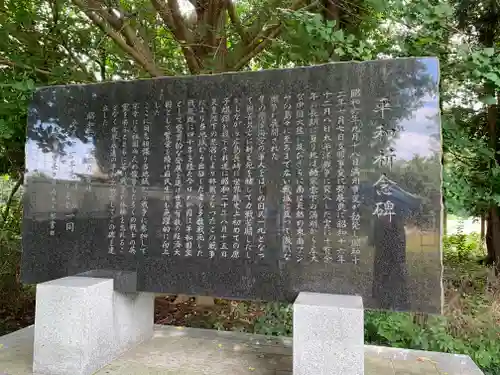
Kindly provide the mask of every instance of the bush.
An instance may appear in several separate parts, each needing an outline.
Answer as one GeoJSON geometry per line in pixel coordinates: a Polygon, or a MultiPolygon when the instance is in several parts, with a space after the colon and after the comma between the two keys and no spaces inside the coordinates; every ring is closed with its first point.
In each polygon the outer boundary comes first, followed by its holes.
{"type": "Polygon", "coordinates": [[[253,325],[253,333],[280,336],[292,336],[293,320],[293,313],[292,304],[284,303],[274,302],[263,305],[263,314],[256,318],[253,325]]]}
{"type": "Polygon", "coordinates": [[[0,181],[0,307],[0,335],[17,329],[28,324],[33,320],[34,294],[32,287],[23,285],[20,281],[21,245],[21,228],[22,218],[21,193],[20,189],[9,199],[15,185],[9,179],[4,177],[0,181]],[[10,205],[7,211],[7,201],[10,205]]]}
{"type": "Polygon", "coordinates": [[[414,314],[367,311],[365,315],[365,342],[370,344],[403,348],[425,350],[468,355],[488,374],[500,374],[500,339],[500,329],[494,325],[490,326],[486,329],[464,330],[456,333],[450,318],[446,316],[430,316],[425,324],[416,323],[414,314]]]}
{"type": "Polygon", "coordinates": [[[478,233],[465,234],[459,233],[443,237],[443,253],[445,261],[455,263],[465,261],[472,259],[478,259],[486,255],[484,247],[478,233]]]}
{"type": "Polygon", "coordinates": [[[9,179],[5,178],[0,181],[0,294],[10,293],[13,289],[20,288],[18,268],[20,263],[21,249],[21,232],[22,210],[19,193],[16,194],[10,199],[8,211],[7,204],[13,187],[9,179]]]}

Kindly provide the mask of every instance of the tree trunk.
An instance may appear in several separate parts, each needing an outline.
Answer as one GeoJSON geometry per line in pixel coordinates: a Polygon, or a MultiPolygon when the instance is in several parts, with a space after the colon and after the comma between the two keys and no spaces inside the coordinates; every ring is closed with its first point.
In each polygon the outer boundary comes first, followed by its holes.
{"type": "MultiPolygon", "coordinates": [[[[498,204],[493,203],[489,209],[486,238],[487,254],[486,262],[489,264],[496,263],[496,274],[500,269],[500,225],[499,208],[498,204]]],[[[499,143],[497,137],[497,126],[499,98],[495,83],[487,81],[484,86],[484,94],[493,96],[497,99],[497,103],[488,105],[486,117],[486,127],[490,148],[495,152],[495,159],[491,161],[491,169],[500,163],[499,143]]],[[[496,2],[488,2],[485,11],[487,15],[487,22],[478,29],[478,37],[480,44],[484,47],[489,47],[496,48],[497,30],[495,26],[497,15],[496,2]]]]}
{"type": "MultiPolygon", "coordinates": [[[[323,6],[324,8],[322,13],[325,20],[336,21],[332,31],[334,32],[340,29],[340,17],[341,9],[339,5],[339,0],[323,0],[323,6]]],[[[328,52],[330,57],[330,61],[338,61],[339,59],[335,52],[336,45],[332,44],[329,48],[328,52]]]]}
{"type": "Polygon", "coordinates": [[[480,236],[481,246],[484,246],[485,242],[485,213],[481,214],[480,229],[480,236]]]}
{"type": "Polygon", "coordinates": [[[490,209],[489,214],[489,219],[487,222],[486,243],[487,247],[487,253],[486,264],[495,264],[495,270],[498,274],[500,271],[499,263],[500,261],[500,218],[498,206],[490,209]]]}
{"type": "MultiPolygon", "coordinates": [[[[495,264],[495,270],[497,274],[500,270],[500,218],[498,205],[490,208],[487,229],[486,243],[487,247],[487,256],[486,260],[487,264],[495,264]]],[[[496,164],[500,163],[499,146],[497,138],[497,133],[496,126],[497,124],[498,110],[497,104],[489,105],[487,111],[487,125],[490,147],[495,151],[496,157],[496,164]]],[[[497,95],[493,87],[487,87],[487,92],[491,92],[495,97],[497,95]]]]}

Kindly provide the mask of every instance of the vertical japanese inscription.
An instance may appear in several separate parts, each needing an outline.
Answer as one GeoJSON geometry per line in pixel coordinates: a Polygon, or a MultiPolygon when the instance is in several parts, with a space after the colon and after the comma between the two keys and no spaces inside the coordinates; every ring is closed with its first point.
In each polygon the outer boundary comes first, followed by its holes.
{"type": "MultiPolygon", "coordinates": [[[[75,230],[76,220],[75,214],[78,210],[79,194],[79,186],[78,177],[75,170],[77,163],[76,154],[74,151],[70,153],[70,178],[73,182],[73,186],[68,186],[68,189],[73,192],[71,199],[70,207],[72,211],[72,215],[73,221],[68,223],[71,227],[69,229],[67,224],[67,230],[73,231],[75,230]]],[[[76,133],[79,126],[78,122],[74,118],[70,124],[69,131],[72,137],[76,137],[76,133]]],[[[109,126],[108,121],[109,109],[106,105],[103,108],[104,119],[102,120],[106,127],[109,126]]],[[[71,192],[68,192],[69,194],[71,196],[71,192]]],[[[65,202],[68,203],[68,200],[65,202]]]]}
{"type": "Polygon", "coordinates": [[[209,198],[208,201],[208,254],[209,258],[215,258],[218,249],[218,245],[216,237],[217,213],[216,201],[217,199],[217,187],[219,183],[217,180],[216,166],[217,162],[218,136],[218,131],[219,119],[218,115],[219,109],[219,104],[217,98],[212,98],[211,103],[209,129],[210,134],[209,155],[209,168],[208,191],[209,198]]]}
{"type": "Polygon", "coordinates": [[[203,257],[205,253],[206,234],[205,229],[205,182],[207,177],[206,164],[206,152],[208,148],[207,137],[207,127],[205,119],[206,109],[206,102],[201,100],[198,103],[199,132],[197,148],[198,150],[198,165],[197,169],[198,185],[198,210],[196,222],[196,257],[203,257]]]}
{"type": "Polygon", "coordinates": [[[120,238],[119,246],[121,254],[125,250],[126,238],[126,218],[128,213],[127,200],[128,180],[127,175],[128,170],[127,166],[128,160],[128,137],[129,121],[128,117],[129,113],[129,104],[124,102],[121,106],[122,112],[121,154],[121,162],[120,169],[121,173],[120,178],[120,200],[119,211],[120,215],[119,240],[120,238]]]}
{"type": "Polygon", "coordinates": [[[195,135],[196,117],[196,105],[194,99],[189,99],[187,102],[187,117],[186,119],[187,135],[186,141],[187,145],[186,176],[185,181],[186,191],[186,195],[185,236],[184,253],[185,257],[193,257],[193,245],[194,241],[193,230],[194,226],[193,209],[193,204],[194,200],[192,199],[195,180],[194,179],[194,173],[195,169],[194,160],[195,135]]]}
{"type": "Polygon", "coordinates": [[[229,155],[229,146],[230,142],[229,133],[229,127],[231,119],[230,97],[225,97],[222,104],[220,120],[221,124],[221,175],[221,179],[220,183],[221,187],[221,217],[220,226],[221,230],[220,237],[220,256],[223,258],[227,258],[229,249],[228,242],[231,240],[229,231],[229,195],[230,187],[229,176],[230,170],[229,155]]]}
{"type": "Polygon", "coordinates": [[[323,205],[324,209],[323,218],[323,259],[324,263],[330,263],[333,261],[332,250],[332,240],[331,236],[332,228],[332,174],[333,147],[334,143],[332,136],[333,129],[332,120],[333,102],[332,98],[333,94],[330,92],[324,92],[322,96],[323,98],[322,102],[321,119],[323,130],[322,152],[323,158],[322,166],[323,176],[323,205]]]}
{"type": "Polygon", "coordinates": [[[337,120],[336,128],[337,132],[337,180],[336,191],[337,213],[337,240],[338,244],[336,261],[339,263],[345,263],[347,226],[346,213],[347,206],[345,197],[346,193],[345,162],[345,115],[347,108],[346,95],[344,91],[337,93],[337,110],[339,114],[337,120]]]}
{"type": "Polygon", "coordinates": [[[235,98],[233,104],[234,104],[232,122],[232,167],[232,201],[233,213],[231,225],[232,231],[232,249],[231,258],[238,259],[240,256],[241,229],[242,195],[241,178],[242,168],[241,145],[241,130],[242,126],[241,115],[241,104],[240,99],[235,98]]]}
{"type": "Polygon", "coordinates": [[[163,135],[163,206],[164,204],[162,219],[162,255],[171,255],[171,237],[170,239],[172,221],[171,212],[171,202],[173,194],[171,180],[172,176],[171,172],[172,162],[172,134],[171,130],[172,124],[172,101],[166,101],[164,105],[165,107],[165,125],[163,135]]]}
{"type": "Polygon", "coordinates": [[[360,193],[359,186],[360,188],[360,156],[359,149],[362,123],[360,118],[361,92],[361,88],[353,88],[350,92],[350,122],[352,147],[350,156],[352,165],[350,173],[351,193],[351,213],[350,217],[352,234],[350,247],[351,251],[351,256],[353,264],[358,264],[360,260],[360,255],[361,251],[360,246],[360,237],[359,233],[360,229],[360,213],[359,209],[361,204],[360,193]]]}
{"type": "Polygon", "coordinates": [[[296,260],[299,264],[304,258],[305,238],[305,218],[304,195],[304,179],[305,169],[304,165],[305,155],[305,112],[304,93],[298,93],[296,100],[295,111],[296,125],[295,129],[296,147],[296,158],[297,162],[296,169],[296,189],[295,193],[296,199],[296,213],[295,217],[296,223],[296,260]]]}
{"type": "Polygon", "coordinates": [[[109,213],[108,236],[108,253],[112,254],[116,254],[116,226],[115,222],[116,208],[118,167],[117,163],[118,151],[118,129],[117,124],[118,110],[118,106],[114,105],[112,109],[111,118],[112,123],[111,132],[110,164],[110,172],[109,170],[110,177],[109,200],[109,213]]]}
{"type": "Polygon", "coordinates": [[[309,156],[308,154],[309,166],[308,174],[309,180],[309,210],[308,214],[310,245],[310,251],[307,258],[312,262],[319,262],[318,255],[318,247],[317,242],[319,226],[318,219],[319,187],[319,173],[318,162],[319,158],[318,147],[318,128],[319,122],[318,103],[319,95],[311,91],[309,99],[310,106],[308,116],[309,144],[309,156]]]}
{"type": "MultiPolygon", "coordinates": [[[[277,177],[281,175],[282,164],[281,163],[283,150],[282,147],[280,128],[278,121],[282,119],[282,100],[279,95],[273,93],[269,98],[269,118],[268,122],[269,134],[266,138],[269,138],[268,144],[269,152],[266,158],[269,190],[266,187],[266,201],[270,203],[266,208],[267,213],[266,220],[272,219],[269,223],[270,228],[266,229],[267,235],[265,240],[268,247],[282,246],[283,238],[283,227],[282,219],[283,207],[281,199],[281,193],[283,189],[283,180],[277,177]],[[276,208],[274,205],[281,204],[276,208]],[[277,236],[271,233],[276,232],[277,236]]],[[[284,254],[278,254],[281,259],[284,254]]]]}
{"type": "MultiPolygon", "coordinates": [[[[70,177],[67,181],[65,185],[66,194],[65,201],[65,210],[68,217],[65,223],[66,232],[74,232],[75,230],[74,210],[76,209],[75,200],[72,195],[72,191],[78,195],[77,187],[72,186],[71,181],[75,179],[75,165],[76,165],[74,152],[70,152],[68,156],[69,158],[69,173],[70,177]]],[[[76,182],[73,184],[77,186],[76,182]]]]}
{"type": "Polygon", "coordinates": [[[282,190],[283,196],[282,200],[283,206],[283,225],[282,244],[283,258],[287,261],[291,259],[293,254],[292,249],[292,171],[291,160],[292,132],[292,112],[291,95],[285,95],[283,99],[283,108],[284,112],[283,121],[283,142],[282,165],[283,174],[282,175],[283,185],[282,190]]]}
{"type": "MultiPolygon", "coordinates": [[[[96,116],[95,112],[92,111],[87,113],[86,118],[87,121],[85,129],[85,136],[90,144],[93,144],[93,139],[95,126],[96,116]]],[[[90,192],[91,190],[92,176],[94,160],[94,150],[91,150],[88,155],[85,162],[86,168],[86,191],[90,192]]]]}
{"type": "Polygon", "coordinates": [[[394,210],[395,206],[390,197],[392,194],[392,185],[383,170],[392,170],[394,160],[396,156],[393,147],[384,145],[395,135],[397,130],[387,126],[387,121],[392,107],[388,98],[384,97],[379,99],[373,111],[376,116],[375,123],[375,131],[373,137],[375,144],[379,149],[379,154],[375,159],[373,163],[382,170],[380,178],[374,185],[376,193],[376,200],[373,215],[379,218],[386,218],[390,223],[395,214],[394,210]]]}
{"type": "Polygon", "coordinates": [[[257,157],[258,161],[257,170],[257,184],[258,188],[257,209],[257,229],[256,233],[257,237],[257,254],[260,259],[264,259],[266,245],[265,241],[266,235],[266,193],[266,175],[267,171],[266,160],[266,151],[265,147],[266,137],[267,118],[266,109],[267,111],[265,96],[261,95],[259,98],[257,136],[257,157]]]}
{"type": "Polygon", "coordinates": [[[182,240],[181,226],[182,224],[181,216],[183,204],[182,203],[182,193],[183,183],[182,179],[183,177],[182,164],[183,142],[184,127],[183,120],[183,101],[177,101],[176,106],[175,133],[175,148],[174,171],[174,221],[173,244],[174,256],[181,256],[181,252],[183,247],[182,240]]]}
{"type": "MultiPolygon", "coordinates": [[[[150,182],[149,162],[150,150],[150,137],[151,113],[148,102],[144,106],[143,136],[141,145],[142,165],[140,179],[142,190],[140,205],[141,205],[140,220],[140,250],[143,254],[147,253],[149,240],[148,215],[149,208],[148,205],[148,198],[150,182]]],[[[157,115],[156,108],[153,113],[155,118],[157,115]]]]}
{"type": "Polygon", "coordinates": [[[278,113],[278,107],[280,103],[280,99],[278,95],[272,95],[270,98],[270,123],[269,128],[270,126],[271,145],[270,154],[272,163],[279,160],[279,136],[278,113]]]}
{"type": "MultiPolygon", "coordinates": [[[[70,151],[68,155],[69,167],[69,176],[65,184],[66,195],[65,198],[65,210],[67,219],[65,223],[65,228],[66,232],[75,232],[75,219],[74,214],[77,207],[76,205],[76,201],[78,194],[78,185],[76,181],[75,166],[76,166],[75,153],[74,151],[70,151]]],[[[69,133],[71,137],[74,137],[75,135],[77,124],[75,120],[73,120],[69,127],[69,133]]],[[[103,126],[107,128],[107,119],[105,116],[104,112],[103,126]]]]}
{"type": "MultiPolygon", "coordinates": [[[[112,108],[102,107],[102,127],[111,129],[111,157],[110,222],[108,230],[109,252],[115,253],[115,237],[119,237],[119,251],[136,254],[137,246],[145,254],[148,242],[148,203],[150,140],[151,121],[158,119],[166,124],[163,133],[163,201],[161,233],[162,254],[187,257],[201,256],[238,259],[242,256],[264,258],[267,242],[269,214],[270,184],[276,182],[281,193],[280,208],[282,213],[279,231],[283,259],[300,262],[303,258],[313,262],[346,262],[349,254],[354,264],[360,261],[360,141],[362,124],[360,118],[361,89],[350,88],[344,92],[308,92],[290,96],[266,95],[238,98],[214,98],[207,102],[191,99],[175,102],[162,102],[166,115],[160,119],[158,103],[142,104],[122,103],[112,108]],[[281,178],[275,179],[271,171],[281,171],[281,178]],[[116,210],[119,214],[120,223],[112,221],[116,210]],[[144,117],[143,123],[139,124],[139,108],[144,117]]],[[[372,162],[380,168],[392,168],[394,152],[385,141],[396,132],[385,125],[391,106],[387,98],[381,98],[373,109],[377,122],[373,141],[380,143],[380,153],[372,162]]],[[[387,199],[377,201],[372,215],[392,217],[394,205],[387,199]]],[[[383,172],[376,191],[378,197],[391,194],[383,172]]],[[[86,115],[86,135],[91,138],[96,116],[92,111],[86,115]]],[[[66,221],[66,231],[74,231],[74,224],[66,221]]],[[[68,192],[65,203],[67,210],[72,207],[68,192]]],[[[71,162],[72,174],[75,163],[71,162]]]]}
{"type": "Polygon", "coordinates": [[[130,213],[129,226],[130,236],[128,252],[136,255],[138,231],[136,207],[137,205],[137,186],[139,182],[139,160],[140,140],[138,128],[139,103],[132,103],[132,121],[131,127],[132,131],[131,140],[132,150],[131,148],[130,177],[130,188],[131,192],[130,203],[130,213]]]}
{"type": "Polygon", "coordinates": [[[254,254],[254,243],[253,239],[254,233],[254,224],[255,218],[253,205],[254,201],[253,197],[254,181],[254,169],[255,167],[253,158],[255,154],[253,124],[254,126],[254,106],[252,97],[248,97],[246,101],[246,108],[245,147],[245,174],[244,183],[245,187],[244,204],[245,211],[244,216],[244,234],[245,254],[247,258],[253,258],[254,254]]]}
{"type": "Polygon", "coordinates": [[[49,236],[56,236],[56,229],[57,207],[57,179],[58,165],[57,160],[59,149],[59,143],[55,140],[53,141],[52,156],[52,184],[50,196],[51,196],[51,210],[49,214],[49,236]]]}

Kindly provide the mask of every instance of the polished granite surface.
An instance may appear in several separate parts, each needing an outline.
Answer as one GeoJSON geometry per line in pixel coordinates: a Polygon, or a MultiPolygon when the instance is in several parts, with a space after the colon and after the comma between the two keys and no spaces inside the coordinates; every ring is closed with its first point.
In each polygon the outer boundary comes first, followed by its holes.
{"type": "Polygon", "coordinates": [[[434,313],[442,312],[441,211],[441,142],[438,93],[439,67],[436,58],[404,58],[362,62],[334,63],[300,68],[93,84],[45,87],[36,92],[29,110],[26,151],[26,180],[23,229],[22,280],[31,284],[87,272],[116,270],[136,273],[137,290],[158,293],[204,295],[233,299],[294,301],[300,291],[361,295],[367,308],[434,313]]]}

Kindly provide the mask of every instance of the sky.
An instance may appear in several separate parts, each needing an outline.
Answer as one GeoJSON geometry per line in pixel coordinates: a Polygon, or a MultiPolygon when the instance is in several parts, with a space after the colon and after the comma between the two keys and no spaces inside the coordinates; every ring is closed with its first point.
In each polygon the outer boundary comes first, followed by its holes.
{"type": "Polygon", "coordinates": [[[421,108],[414,112],[413,117],[409,119],[401,121],[399,124],[406,130],[401,132],[399,137],[394,141],[393,146],[396,150],[397,158],[405,160],[411,160],[415,154],[424,157],[429,157],[441,148],[440,143],[434,138],[429,135],[438,133],[440,128],[439,119],[435,117],[439,112],[438,104],[428,102],[421,108]]]}
{"type": "MultiPolygon", "coordinates": [[[[434,96],[428,95],[422,99],[423,106],[414,112],[412,118],[401,121],[399,125],[403,127],[406,131],[401,132],[399,137],[394,141],[393,146],[396,150],[397,159],[410,160],[416,155],[424,157],[428,157],[441,149],[440,143],[431,134],[440,134],[440,129],[439,106],[439,100],[437,92],[434,96]]],[[[439,80],[439,61],[435,58],[426,58],[419,60],[427,66],[426,74],[431,75],[438,88],[439,80]]]]}

